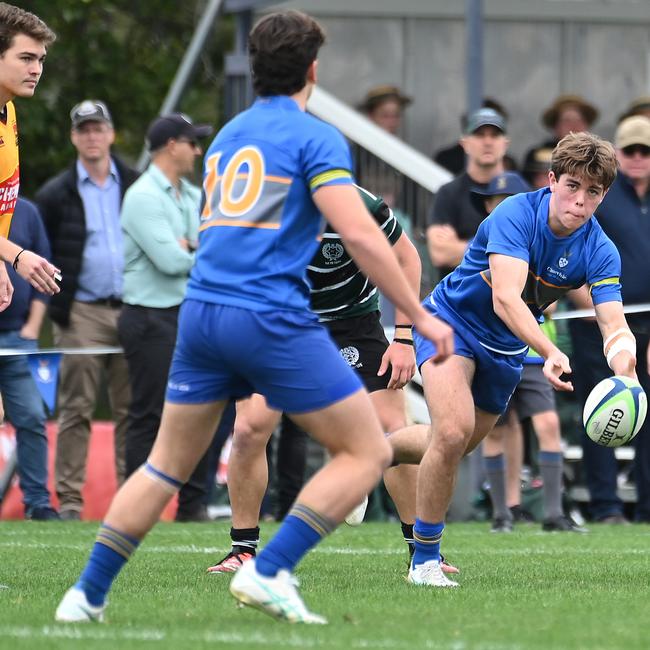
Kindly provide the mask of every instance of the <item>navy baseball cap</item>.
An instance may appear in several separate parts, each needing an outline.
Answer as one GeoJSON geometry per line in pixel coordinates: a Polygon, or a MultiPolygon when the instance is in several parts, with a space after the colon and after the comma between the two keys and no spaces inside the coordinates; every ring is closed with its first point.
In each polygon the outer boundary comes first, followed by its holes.
{"type": "Polygon", "coordinates": [[[206,137],[211,134],[213,130],[211,126],[206,124],[199,124],[195,125],[189,117],[180,113],[174,113],[156,118],[149,126],[146,137],[147,144],[149,151],[154,151],[164,146],[171,139],[185,138],[190,141],[194,141],[206,137]]]}
{"type": "Polygon", "coordinates": [[[506,120],[502,114],[490,108],[482,108],[471,113],[467,119],[467,123],[465,133],[470,135],[483,126],[493,126],[506,134],[506,120]]]}
{"type": "Polygon", "coordinates": [[[530,192],[531,188],[521,175],[516,172],[509,171],[498,175],[492,179],[486,188],[472,188],[472,193],[487,197],[502,195],[508,196],[524,192],[530,192]]]}

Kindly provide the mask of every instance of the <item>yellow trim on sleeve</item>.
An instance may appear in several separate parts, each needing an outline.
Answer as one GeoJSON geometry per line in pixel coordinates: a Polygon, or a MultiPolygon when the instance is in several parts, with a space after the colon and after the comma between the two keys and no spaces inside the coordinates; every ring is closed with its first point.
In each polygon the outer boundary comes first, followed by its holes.
{"type": "Polygon", "coordinates": [[[618,277],[613,277],[611,278],[607,278],[596,282],[591,285],[590,284],[589,291],[590,295],[591,295],[593,288],[599,285],[612,284],[619,284],[620,282],[620,278],[618,277]]]}
{"type": "Polygon", "coordinates": [[[333,180],[344,179],[352,179],[352,175],[348,170],[340,169],[336,169],[334,170],[330,170],[317,175],[309,182],[310,190],[313,191],[322,185],[333,180]]]}

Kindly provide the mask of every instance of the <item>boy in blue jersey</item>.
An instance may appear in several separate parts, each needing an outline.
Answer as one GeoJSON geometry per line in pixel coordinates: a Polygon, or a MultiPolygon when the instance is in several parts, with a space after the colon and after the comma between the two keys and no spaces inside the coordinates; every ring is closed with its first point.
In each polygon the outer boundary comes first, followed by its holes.
{"type": "Polygon", "coordinates": [[[556,390],[572,390],[572,385],[560,376],[571,371],[568,359],[544,334],[539,326],[543,310],[567,291],[585,284],[589,285],[604,343],[604,353],[614,374],[635,377],[635,338],[627,326],[621,303],[619,254],[592,215],[616,176],[616,159],[612,145],[589,133],[571,134],[562,139],[553,152],[548,188],[507,198],[482,222],[459,267],[438,285],[425,302],[429,310],[453,326],[455,334],[455,354],[440,366],[429,362],[436,346],[413,332],[432,423],[431,437],[425,427],[405,429],[390,436],[397,461],[421,462],[418,477],[417,514],[414,535],[416,548],[409,574],[409,582],[442,587],[458,586],[442,573],[439,562],[439,545],[460,459],[488,434],[505,408],[520,378],[524,356],[530,346],[542,356],[544,375],[556,390]]]}
{"type": "Polygon", "coordinates": [[[336,231],[359,266],[436,347],[435,359],[443,362],[453,351],[453,330],[423,309],[403,274],[386,238],[365,208],[353,184],[349,152],[341,133],[304,112],[316,78],[318,52],[325,39],[319,24],[303,13],[292,11],[267,15],[252,30],[248,46],[257,102],[222,128],[206,155],[204,188],[205,196],[196,262],[179,319],[179,330],[158,437],[146,464],[129,478],[114,499],[80,579],[65,595],[55,614],[58,621],[83,622],[102,619],[107,594],[115,577],[206,451],[228,399],[261,393],[272,408],[283,410],[327,448],[333,459],[306,485],[275,536],[256,559],[244,564],[231,583],[231,592],[242,603],[289,622],[326,623],[325,619],[308,611],[297,590],[292,570],[309,549],[335,528],[379,480],[392,455],[367,392],[310,310],[305,268],[316,251],[322,213],[336,231]]]}

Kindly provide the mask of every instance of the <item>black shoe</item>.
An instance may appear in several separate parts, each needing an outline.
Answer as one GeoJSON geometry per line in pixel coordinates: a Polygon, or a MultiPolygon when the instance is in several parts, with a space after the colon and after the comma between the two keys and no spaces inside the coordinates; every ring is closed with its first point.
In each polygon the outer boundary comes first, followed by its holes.
{"type": "Polygon", "coordinates": [[[189,522],[208,522],[212,521],[208,514],[206,505],[187,512],[183,511],[177,511],[175,518],[175,521],[184,523],[189,522]]]}
{"type": "Polygon", "coordinates": [[[588,529],[579,525],[569,517],[565,516],[562,516],[557,518],[544,520],[542,526],[542,530],[548,532],[564,532],[587,533],[588,529]]]}
{"type": "Polygon", "coordinates": [[[625,518],[621,513],[615,513],[596,520],[596,523],[600,523],[610,525],[626,525],[630,524],[629,520],[625,518]]]}
{"type": "Polygon", "coordinates": [[[521,505],[516,505],[509,508],[512,515],[513,521],[515,523],[535,523],[535,517],[529,511],[524,509],[521,505]]]}
{"type": "Polygon", "coordinates": [[[495,533],[509,533],[513,532],[513,524],[512,520],[504,518],[495,518],[492,522],[492,526],[490,532],[495,533]]]}
{"type": "Polygon", "coordinates": [[[53,508],[49,506],[39,506],[31,509],[26,513],[25,518],[29,520],[42,521],[60,521],[61,518],[58,512],[53,508]]]}

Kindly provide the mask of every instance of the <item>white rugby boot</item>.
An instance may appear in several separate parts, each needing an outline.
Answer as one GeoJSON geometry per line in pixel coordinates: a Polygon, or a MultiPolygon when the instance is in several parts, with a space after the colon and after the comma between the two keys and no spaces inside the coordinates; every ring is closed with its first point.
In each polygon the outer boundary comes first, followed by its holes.
{"type": "Polygon", "coordinates": [[[61,622],[79,623],[88,622],[104,622],[104,616],[105,604],[101,606],[94,606],[89,603],[84,592],[76,587],[72,587],[67,591],[56,610],[55,616],[55,620],[61,622]]]}
{"type": "Polygon", "coordinates": [[[442,569],[440,561],[436,560],[430,560],[416,566],[411,565],[407,579],[410,583],[418,585],[424,585],[438,587],[459,587],[458,583],[449,579],[445,574],[442,569]]]}
{"type": "Polygon", "coordinates": [[[230,584],[230,592],[239,603],[259,610],[277,619],[284,620],[290,623],[319,624],[326,624],[327,620],[323,617],[309,611],[304,603],[297,590],[298,583],[295,577],[287,570],[280,570],[276,576],[272,577],[263,576],[257,572],[254,559],[250,559],[244,563],[234,576],[230,584]]]}

